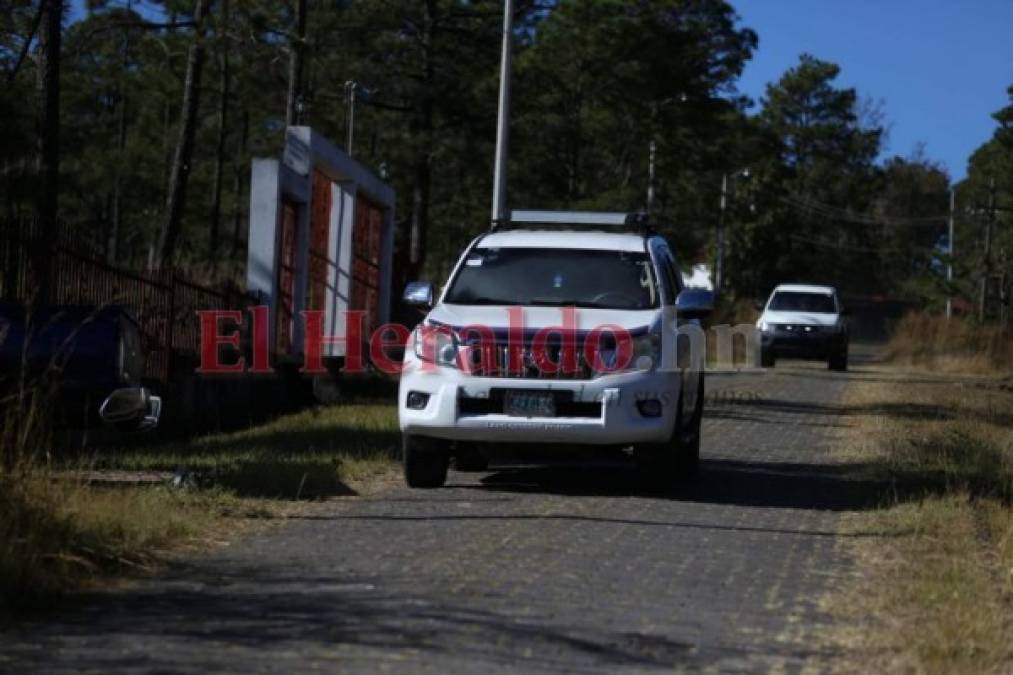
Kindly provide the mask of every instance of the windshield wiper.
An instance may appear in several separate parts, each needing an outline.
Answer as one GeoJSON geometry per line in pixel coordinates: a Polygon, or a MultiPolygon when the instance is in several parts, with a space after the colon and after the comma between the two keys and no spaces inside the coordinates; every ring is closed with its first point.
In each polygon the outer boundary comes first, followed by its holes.
{"type": "Polygon", "coordinates": [[[450,304],[473,305],[500,305],[511,306],[521,304],[516,301],[485,297],[478,297],[458,300],[453,298],[446,301],[450,304]]]}
{"type": "Polygon", "coordinates": [[[535,306],[554,306],[565,307],[570,306],[588,308],[610,308],[601,304],[588,301],[584,301],[568,299],[542,298],[535,297],[531,299],[528,304],[535,306]]]}
{"type": "Polygon", "coordinates": [[[617,308],[588,301],[582,301],[569,299],[541,298],[533,298],[527,301],[516,299],[511,300],[498,298],[478,297],[463,299],[448,299],[447,304],[476,305],[529,306],[577,307],[584,308],[617,309],[617,308]]]}

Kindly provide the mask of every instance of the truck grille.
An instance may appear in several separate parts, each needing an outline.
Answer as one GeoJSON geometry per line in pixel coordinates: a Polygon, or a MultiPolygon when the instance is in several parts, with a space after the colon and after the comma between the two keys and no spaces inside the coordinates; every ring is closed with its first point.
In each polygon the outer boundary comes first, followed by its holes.
{"type": "Polygon", "coordinates": [[[516,344],[512,346],[508,343],[498,342],[484,347],[478,342],[466,345],[467,351],[465,357],[472,374],[484,377],[494,377],[551,380],[589,380],[595,375],[580,346],[570,348],[570,355],[564,354],[564,347],[558,343],[546,344],[543,355],[536,354],[530,343],[516,344]]]}

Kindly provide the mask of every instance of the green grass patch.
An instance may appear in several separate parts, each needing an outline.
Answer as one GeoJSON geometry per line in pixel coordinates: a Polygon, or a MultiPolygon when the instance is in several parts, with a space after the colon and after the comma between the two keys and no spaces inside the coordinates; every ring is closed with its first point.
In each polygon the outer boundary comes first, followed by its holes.
{"type": "Polygon", "coordinates": [[[388,470],[399,457],[399,439],[396,408],[389,403],[358,403],[347,405],[318,408],[283,417],[265,425],[238,432],[211,435],[185,443],[147,446],[106,454],[100,463],[105,467],[128,470],[186,470],[197,485],[213,485],[242,496],[294,499],[317,498],[351,493],[346,483],[388,470]]]}
{"type": "Polygon", "coordinates": [[[924,435],[916,434],[891,438],[884,450],[881,469],[903,490],[941,494],[964,494],[978,498],[994,498],[1008,505],[1013,501],[1013,451],[999,442],[993,434],[982,433],[981,426],[959,420],[924,435]]]}

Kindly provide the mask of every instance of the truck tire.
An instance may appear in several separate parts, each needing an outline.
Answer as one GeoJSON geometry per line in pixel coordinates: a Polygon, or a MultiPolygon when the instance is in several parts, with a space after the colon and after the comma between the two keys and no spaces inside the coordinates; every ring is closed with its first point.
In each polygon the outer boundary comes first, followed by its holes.
{"type": "Polygon", "coordinates": [[[699,376],[698,394],[695,406],[688,424],[684,429],[679,456],[679,465],[680,473],[684,476],[695,476],[699,468],[702,422],[705,404],[705,380],[702,372],[699,376]]]}
{"type": "Polygon", "coordinates": [[[842,372],[847,371],[848,365],[848,355],[847,350],[845,350],[831,355],[828,361],[828,366],[830,370],[842,372]]]}
{"type": "Polygon", "coordinates": [[[402,435],[403,468],[406,484],[412,488],[435,488],[442,487],[445,483],[447,478],[449,461],[448,445],[437,440],[409,435],[402,435]]]}
{"type": "Polygon", "coordinates": [[[681,481],[692,477],[698,472],[699,464],[702,420],[705,396],[703,375],[701,372],[697,401],[686,422],[686,412],[682,408],[682,397],[680,392],[676,422],[671,437],[667,442],[637,445],[634,449],[635,457],[644,479],[650,486],[666,490],[676,486],[681,481]]]}
{"type": "Polygon", "coordinates": [[[775,368],[776,359],[775,355],[773,351],[769,349],[763,349],[761,352],[761,367],[766,368],[775,368]]]}

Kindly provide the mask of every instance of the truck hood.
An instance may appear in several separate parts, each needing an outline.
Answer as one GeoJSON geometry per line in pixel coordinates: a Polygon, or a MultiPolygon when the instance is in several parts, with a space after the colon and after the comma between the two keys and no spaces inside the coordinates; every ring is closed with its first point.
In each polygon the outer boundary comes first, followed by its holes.
{"type": "MultiPolygon", "coordinates": [[[[487,326],[497,331],[506,330],[510,324],[508,306],[484,306],[440,304],[431,311],[426,322],[460,328],[471,325],[487,326]]],[[[661,316],[661,309],[630,310],[584,308],[575,309],[576,331],[587,331],[607,325],[619,326],[632,332],[647,332],[661,316]]],[[[528,332],[548,327],[562,327],[563,307],[521,307],[523,318],[523,329],[528,332]]]]}
{"type": "Polygon", "coordinates": [[[838,324],[839,315],[834,313],[820,313],[766,310],[761,317],[761,321],[776,324],[794,324],[803,325],[834,326],[838,324]]]}

